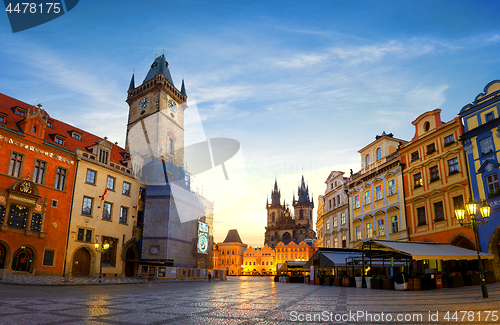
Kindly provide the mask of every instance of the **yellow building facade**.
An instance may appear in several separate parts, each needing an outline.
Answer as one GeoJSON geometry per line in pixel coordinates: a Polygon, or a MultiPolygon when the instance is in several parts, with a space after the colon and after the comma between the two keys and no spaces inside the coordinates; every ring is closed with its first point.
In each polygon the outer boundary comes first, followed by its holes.
{"type": "Polygon", "coordinates": [[[230,229],[224,241],[225,242],[217,243],[217,249],[214,253],[214,260],[218,261],[217,269],[222,269],[227,271],[227,275],[243,275],[242,264],[243,266],[243,259],[244,253],[248,246],[242,242],[240,237],[236,229],[230,229]]]}
{"type": "Polygon", "coordinates": [[[66,270],[74,276],[82,275],[99,276],[101,264],[103,277],[132,277],[137,275],[137,267],[136,262],[139,258],[137,243],[140,236],[140,229],[136,227],[141,216],[143,203],[136,209],[141,191],[146,186],[134,178],[132,170],[128,166],[125,150],[103,139],[96,139],[95,144],[84,150],[77,149],[78,162],[70,225],[66,263],[66,270]],[[120,156],[125,159],[118,162],[120,156]]]}
{"type": "Polygon", "coordinates": [[[399,145],[408,142],[394,137],[384,132],[381,136],[376,136],[376,140],[358,151],[361,156],[361,171],[351,175],[347,185],[349,198],[350,234],[350,247],[355,247],[357,243],[364,239],[373,238],[385,240],[400,240],[405,241],[409,240],[407,230],[403,187],[402,168],[399,155],[397,151],[399,145]]]}
{"type": "Polygon", "coordinates": [[[248,247],[244,253],[243,258],[243,263],[242,267],[243,275],[275,275],[276,271],[276,257],[275,250],[266,245],[261,248],[253,248],[252,246],[248,247]]]}

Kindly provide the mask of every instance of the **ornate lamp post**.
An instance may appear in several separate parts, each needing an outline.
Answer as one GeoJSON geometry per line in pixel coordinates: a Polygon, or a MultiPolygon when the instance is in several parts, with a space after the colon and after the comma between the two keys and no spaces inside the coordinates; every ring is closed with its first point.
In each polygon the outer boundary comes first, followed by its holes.
{"type": "Polygon", "coordinates": [[[491,207],[483,200],[479,208],[480,212],[480,217],[479,214],[476,218],[478,204],[471,199],[473,198],[469,198],[469,202],[465,206],[465,210],[462,206],[455,208],[455,217],[459,222],[461,226],[473,230],[475,238],[480,273],[481,279],[481,286],[483,298],[488,298],[488,294],[484,274],[484,272],[480,256],[480,248],[479,243],[478,228],[479,228],[487,224],[490,214],[491,207]],[[465,219],[466,214],[470,219],[472,221],[466,222],[465,219]]]}
{"type": "Polygon", "coordinates": [[[99,279],[99,283],[101,283],[102,273],[102,254],[108,249],[110,245],[108,243],[104,243],[102,249],[99,249],[99,243],[95,243],[95,247],[96,251],[100,253],[100,270],[99,279]]]}

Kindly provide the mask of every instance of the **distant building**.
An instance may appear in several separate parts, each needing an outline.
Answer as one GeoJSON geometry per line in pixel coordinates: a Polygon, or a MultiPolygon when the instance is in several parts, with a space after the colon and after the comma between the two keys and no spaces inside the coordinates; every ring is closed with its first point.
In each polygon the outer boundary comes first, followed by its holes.
{"type": "Polygon", "coordinates": [[[313,200],[309,198],[309,191],[302,175],[302,179],[298,189],[298,197],[296,201],[294,194],[292,203],[294,210],[293,216],[285,202],[281,203],[281,194],[276,181],[271,196],[271,204],[268,200],[266,204],[267,214],[267,225],[265,233],[265,238],[264,245],[274,248],[278,242],[288,243],[291,241],[301,241],[307,239],[316,239],[316,234],[313,228],[313,212],[314,204],[313,200]]]}
{"type": "Polygon", "coordinates": [[[327,188],[322,198],[323,203],[322,208],[321,215],[318,207],[318,219],[316,225],[316,229],[318,233],[317,247],[342,248],[347,248],[349,244],[349,224],[348,197],[346,191],[346,183],[349,178],[343,177],[344,172],[336,171],[332,171],[325,182],[327,188]]]}
{"type": "Polygon", "coordinates": [[[260,248],[254,248],[251,246],[246,249],[243,258],[243,275],[274,275],[276,272],[275,250],[267,246],[260,248]]]}
{"type": "Polygon", "coordinates": [[[401,160],[397,151],[399,144],[404,145],[407,141],[395,138],[390,134],[383,133],[379,136],[374,141],[358,151],[361,157],[361,170],[350,176],[347,186],[349,195],[350,235],[350,246],[354,247],[359,241],[369,238],[376,238],[384,240],[396,240],[409,241],[406,220],[401,160]]]}
{"type": "Polygon", "coordinates": [[[466,161],[462,145],[458,140],[463,132],[462,120],[458,117],[446,123],[441,121],[440,108],[422,114],[411,123],[415,126],[415,134],[412,140],[400,148],[401,161],[405,166],[403,173],[405,188],[405,199],[407,220],[411,241],[423,241],[447,243],[469,249],[475,250],[475,242],[473,230],[462,227],[455,218],[454,209],[468,201],[470,195],[466,161]]]}
{"type": "Polygon", "coordinates": [[[243,275],[242,267],[243,263],[243,258],[245,250],[247,249],[247,245],[243,243],[236,229],[229,230],[224,242],[218,243],[216,244],[217,250],[213,252],[215,256],[214,259],[220,262],[216,266],[217,269],[222,269],[226,270],[228,275],[243,275]]]}
{"type": "Polygon", "coordinates": [[[314,240],[305,240],[301,241],[291,241],[285,244],[284,242],[280,242],[276,245],[275,249],[276,253],[276,264],[279,265],[287,261],[308,261],[311,256],[313,255],[317,248],[314,240]]]}

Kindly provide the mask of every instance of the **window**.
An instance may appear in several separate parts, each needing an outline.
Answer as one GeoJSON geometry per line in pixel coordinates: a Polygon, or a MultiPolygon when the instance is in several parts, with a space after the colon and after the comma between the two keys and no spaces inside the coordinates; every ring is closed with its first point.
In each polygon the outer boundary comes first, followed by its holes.
{"type": "Polygon", "coordinates": [[[445,146],[448,145],[449,145],[455,142],[454,139],[454,135],[452,134],[444,138],[445,142],[445,146]]]}
{"type": "Polygon", "coordinates": [[[343,226],[346,222],[346,215],[347,214],[343,213],[341,215],[341,223],[343,226]]]}
{"type": "Polygon", "coordinates": [[[489,175],[486,177],[488,189],[489,191],[489,195],[491,195],[497,192],[499,192],[500,188],[498,180],[498,176],[496,173],[494,174],[489,175]]]}
{"type": "Polygon", "coordinates": [[[443,204],[441,200],[440,202],[438,202],[434,203],[435,218],[434,221],[442,221],[446,218],[444,218],[444,213],[443,204]]]}
{"type": "Polygon", "coordinates": [[[383,195],[382,190],[382,186],[380,185],[376,187],[376,200],[378,200],[382,199],[383,195]]]}
{"type": "Polygon", "coordinates": [[[85,197],[83,198],[82,211],[82,215],[92,216],[92,211],[93,199],[89,197],[85,197]]]}
{"type": "Polygon", "coordinates": [[[5,117],[1,116],[0,117],[0,123],[6,124],[5,123],[5,117]]]}
{"type": "Polygon", "coordinates": [[[331,242],[329,238],[326,243],[326,247],[330,248],[331,246],[331,242]]]}
{"type": "Polygon", "coordinates": [[[36,133],[36,126],[33,126],[32,129],[32,133],[36,133]]]}
{"type": "Polygon", "coordinates": [[[430,181],[432,182],[438,180],[439,180],[439,170],[437,165],[430,168],[430,181]]]}
{"type": "Polygon", "coordinates": [[[449,174],[454,174],[459,172],[458,158],[454,158],[450,160],[448,160],[449,174]]]}
{"type": "Polygon", "coordinates": [[[343,235],[342,238],[342,248],[347,248],[347,242],[346,235],[343,235]]]}
{"type": "Polygon", "coordinates": [[[119,222],[123,224],[127,224],[128,210],[129,209],[125,207],[121,207],[120,212],[120,218],[119,222]]]}
{"type": "Polygon", "coordinates": [[[426,225],[427,224],[426,220],[425,207],[420,207],[418,208],[417,208],[418,226],[426,225]]]}
{"type": "Polygon", "coordinates": [[[429,122],[425,122],[424,125],[424,129],[425,131],[429,131],[430,127],[430,123],[429,122]]]}
{"type": "Polygon", "coordinates": [[[330,230],[330,223],[328,220],[326,223],[326,229],[327,231],[330,230]]]}
{"type": "Polygon", "coordinates": [[[381,159],[382,157],[382,153],[381,148],[377,148],[376,153],[376,159],[377,161],[381,159]]]}
{"type": "Polygon", "coordinates": [[[65,189],[67,174],[67,170],[61,167],[57,167],[56,177],[55,184],[55,188],[62,191],[65,189]]]}
{"type": "Polygon", "coordinates": [[[333,218],[333,226],[334,228],[338,226],[337,218],[335,215],[333,218]]]}
{"type": "Polygon", "coordinates": [[[108,176],[107,181],[107,189],[114,191],[115,183],[115,178],[108,176]]]}
{"type": "Polygon", "coordinates": [[[354,197],[355,202],[354,207],[355,208],[359,208],[360,206],[360,200],[359,195],[358,195],[354,197]]]}
{"type": "Polygon", "coordinates": [[[15,113],[17,115],[24,117],[26,113],[24,111],[20,110],[16,110],[15,113]]]}
{"type": "Polygon", "coordinates": [[[9,169],[9,175],[15,177],[20,177],[21,175],[21,170],[23,159],[24,156],[22,154],[15,152],[13,152],[11,156],[10,164],[9,169]]]}
{"type": "Polygon", "coordinates": [[[362,239],[362,235],[361,226],[359,226],[355,228],[356,230],[356,240],[360,240],[362,239]]]}
{"type": "Polygon", "coordinates": [[[113,238],[107,237],[103,237],[103,242],[101,247],[104,247],[104,244],[109,244],[109,248],[105,250],[102,251],[101,256],[101,264],[104,266],[116,266],[116,258],[117,244],[117,240],[113,238]]]}
{"type": "Polygon", "coordinates": [[[392,195],[396,193],[395,182],[395,180],[391,180],[388,182],[389,188],[389,195],[392,195]]]}
{"type": "Polygon", "coordinates": [[[419,159],[419,153],[420,152],[416,151],[412,153],[411,154],[411,162],[415,161],[419,159]]]}
{"type": "Polygon", "coordinates": [[[366,226],[366,238],[372,238],[373,233],[372,229],[372,225],[371,223],[367,223],[366,226]]]}
{"type": "Polygon", "coordinates": [[[103,212],[102,219],[105,220],[110,221],[111,219],[112,204],[107,202],[104,202],[103,207],[103,212]]]}
{"type": "Polygon", "coordinates": [[[364,204],[370,204],[371,202],[371,195],[370,191],[366,191],[364,194],[364,204]]]}
{"type": "Polygon", "coordinates": [[[383,236],[385,233],[384,220],[379,220],[378,223],[378,234],[379,236],[383,236]]]}
{"type": "Polygon", "coordinates": [[[480,141],[481,152],[483,156],[494,152],[493,144],[492,141],[491,136],[480,141]]]}
{"type": "Polygon", "coordinates": [[[47,163],[40,160],[36,159],[38,160],[35,160],[35,166],[33,176],[33,182],[37,183],[38,184],[43,184],[45,176],[46,164],[47,163]]]}
{"type": "Polygon", "coordinates": [[[75,132],[71,132],[73,133],[71,134],[72,138],[79,140],[81,140],[81,134],[75,132]]]}
{"type": "Polygon", "coordinates": [[[123,181],[123,185],[122,194],[125,195],[129,196],[130,194],[130,183],[124,182],[123,181]]]}
{"type": "Polygon", "coordinates": [[[493,112],[490,112],[486,114],[485,119],[486,117],[486,122],[489,122],[493,120],[494,119],[494,115],[493,112]]]}
{"type": "Polygon", "coordinates": [[[63,139],[59,137],[55,137],[54,142],[61,145],[64,145],[64,141],[63,139]]]}
{"type": "Polygon", "coordinates": [[[55,250],[53,249],[44,249],[43,263],[41,264],[44,266],[50,266],[48,267],[54,266],[55,250]]]}
{"type": "Polygon", "coordinates": [[[365,156],[365,167],[369,166],[370,164],[370,156],[369,154],[365,156]]]}
{"type": "Polygon", "coordinates": [[[51,128],[52,128],[52,121],[47,121],[47,126],[51,128]]]}
{"type": "Polygon", "coordinates": [[[421,173],[416,173],[418,174],[414,174],[413,179],[414,177],[414,188],[421,187],[423,183],[422,181],[422,177],[421,173]]]}
{"type": "Polygon", "coordinates": [[[94,232],[90,229],[80,228],[78,228],[77,239],[77,241],[79,241],[91,243],[92,241],[92,232],[94,232]]]}
{"type": "Polygon", "coordinates": [[[103,149],[99,149],[99,162],[104,163],[102,164],[106,164],[108,163],[109,153],[108,151],[103,149]]]}
{"type": "Polygon", "coordinates": [[[96,171],[90,170],[88,168],[86,178],[86,183],[90,184],[95,185],[96,171]]]}
{"type": "Polygon", "coordinates": [[[398,218],[397,216],[393,216],[392,218],[391,216],[392,229],[392,233],[397,233],[399,231],[398,218]]]}
{"type": "Polygon", "coordinates": [[[463,200],[463,196],[462,195],[458,195],[460,196],[453,197],[453,203],[454,209],[459,208],[459,207],[464,208],[463,200]]]}
{"type": "Polygon", "coordinates": [[[430,154],[436,151],[435,148],[435,144],[433,143],[427,146],[427,154],[430,154]]]}
{"type": "Polygon", "coordinates": [[[169,152],[172,156],[174,153],[174,140],[170,138],[169,141],[169,152]]]}
{"type": "Polygon", "coordinates": [[[338,248],[338,238],[334,238],[334,248],[338,248]]]}

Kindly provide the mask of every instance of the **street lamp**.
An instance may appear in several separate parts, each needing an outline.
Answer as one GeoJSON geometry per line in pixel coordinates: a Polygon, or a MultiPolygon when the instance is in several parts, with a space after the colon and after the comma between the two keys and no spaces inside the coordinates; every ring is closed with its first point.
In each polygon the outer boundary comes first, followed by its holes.
{"type": "Polygon", "coordinates": [[[481,286],[483,298],[488,298],[488,294],[485,280],[484,273],[480,256],[480,251],[478,229],[479,228],[487,224],[490,214],[491,209],[484,199],[479,208],[481,217],[476,217],[478,204],[471,199],[473,198],[469,198],[468,204],[467,202],[464,209],[461,205],[455,209],[455,217],[459,222],[461,226],[473,230],[475,238],[480,273],[481,279],[481,286]],[[465,215],[469,216],[471,221],[467,222],[465,220],[465,215]]]}
{"type": "Polygon", "coordinates": [[[99,250],[99,243],[95,243],[95,247],[96,251],[100,253],[100,270],[99,279],[99,283],[101,283],[102,273],[102,253],[103,253],[108,249],[110,245],[108,243],[104,243],[102,249],[99,250]]]}

